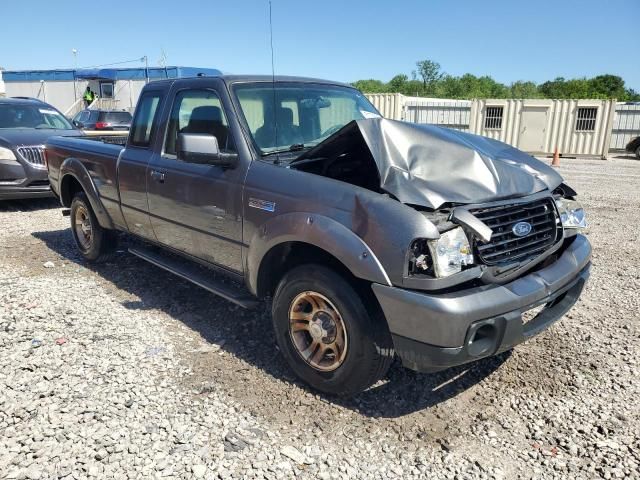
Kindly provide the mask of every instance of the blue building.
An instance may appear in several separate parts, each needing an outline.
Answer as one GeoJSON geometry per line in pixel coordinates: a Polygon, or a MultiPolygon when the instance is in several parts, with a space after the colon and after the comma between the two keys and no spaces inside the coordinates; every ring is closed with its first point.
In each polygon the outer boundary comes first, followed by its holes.
{"type": "Polygon", "coordinates": [[[83,108],[82,96],[87,86],[99,97],[94,107],[121,110],[133,110],[141,90],[147,82],[170,78],[221,75],[220,69],[168,66],[166,67],[71,69],[47,70],[24,70],[18,71],[6,70],[1,72],[7,97],[22,96],[38,98],[53,105],[68,116],[72,116],[83,108]]]}

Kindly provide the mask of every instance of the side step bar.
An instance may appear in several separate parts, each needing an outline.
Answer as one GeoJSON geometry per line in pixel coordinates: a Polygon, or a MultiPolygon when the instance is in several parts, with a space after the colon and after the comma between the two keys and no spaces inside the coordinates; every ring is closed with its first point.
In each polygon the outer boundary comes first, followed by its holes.
{"type": "Polygon", "coordinates": [[[190,264],[189,260],[182,260],[148,249],[139,247],[127,249],[130,253],[150,263],[170,272],[203,288],[214,294],[219,296],[244,308],[254,308],[259,304],[259,300],[247,292],[243,291],[240,287],[236,288],[211,278],[216,275],[213,271],[210,275],[205,272],[206,268],[194,264],[190,264]]]}

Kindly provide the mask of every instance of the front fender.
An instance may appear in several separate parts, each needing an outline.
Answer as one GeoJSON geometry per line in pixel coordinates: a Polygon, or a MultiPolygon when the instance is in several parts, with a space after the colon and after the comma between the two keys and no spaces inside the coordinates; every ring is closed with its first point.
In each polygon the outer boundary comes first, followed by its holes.
{"type": "Polygon", "coordinates": [[[248,286],[252,292],[257,292],[257,285],[259,269],[264,257],[273,247],[286,242],[303,242],[322,249],[332,255],[348,268],[355,277],[390,286],[391,282],[386,272],[376,256],[366,243],[348,228],[336,221],[326,216],[301,212],[291,212],[271,219],[258,228],[250,242],[247,257],[248,286]]]}
{"type": "Polygon", "coordinates": [[[64,160],[60,168],[58,191],[60,192],[61,201],[64,206],[69,207],[72,201],[65,188],[65,182],[69,182],[71,177],[78,182],[87,196],[100,226],[107,229],[114,229],[115,227],[111,218],[104,207],[96,187],[88,171],[79,159],[71,157],[64,160]]]}

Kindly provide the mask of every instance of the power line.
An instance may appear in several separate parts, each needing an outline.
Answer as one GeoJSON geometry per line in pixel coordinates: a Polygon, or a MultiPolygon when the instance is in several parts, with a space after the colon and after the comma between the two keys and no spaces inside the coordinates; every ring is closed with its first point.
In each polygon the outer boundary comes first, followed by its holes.
{"type": "Polygon", "coordinates": [[[81,67],[79,67],[83,69],[88,68],[96,68],[110,66],[125,64],[129,63],[140,62],[144,61],[145,57],[144,55],[143,57],[135,58],[137,59],[123,61],[110,63],[97,65],[81,67]]]}
{"type": "Polygon", "coordinates": [[[49,68],[49,70],[62,70],[81,69],[96,68],[109,66],[120,65],[129,63],[144,62],[145,57],[143,56],[135,59],[116,62],[89,66],[75,67],[71,68],[67,66],[61,67],[57,67],[49,68]]]}

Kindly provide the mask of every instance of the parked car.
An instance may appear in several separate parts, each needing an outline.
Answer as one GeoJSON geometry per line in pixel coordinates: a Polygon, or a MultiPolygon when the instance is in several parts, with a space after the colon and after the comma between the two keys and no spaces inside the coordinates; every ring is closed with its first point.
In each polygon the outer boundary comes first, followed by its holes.
{"type": "Polygon", "coordinates": [[[61,113],[50,105],[36,99],[20,98],[0,98],[0,199],[36,198],[51,195],[44,156],[44,144],[51,135],[81,135],[80,131],[73,127],[61,113]]]}
{"type": "Polygon", "coordinates": [[[71,219],[71,232],[81,254],[90,262],[112,258],[119,230],[144,240],[128,251],[243,307],[255,307],[257,298],[271,297],[273,325],[279,349],[294,372],[316,389],[334,394],[348,395],[363,390],[382,378],[396,353],[408,369],[436,371],[502,352],[544,330],[568,311],[577,300],[590,273],[591,246],[582,232],[586,216],[573,191],[552,167],[501,142],[448,129],[383,119],[362,93],[345,84],[291,77],[222,76],[158,81],[144,86],[125,148],[93,140],[52,138],[47,145],[49,179],[71,219]]]}
{"type": "Polygon", "coordinates": [[[131,113],[124,111],[100,110],[93,110],[85,109],[74,116],[72,122],[77,127],[84,130],[126,131],[130,129],[132,117],[131,113]]]}
{"type": "Polygon", "coordinates": [[[626,152],[630,153],[635,154],[636,158],[640,159],[640,136],[634,138],[629,142],[625,148],[626,152]]]}

